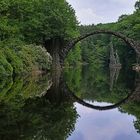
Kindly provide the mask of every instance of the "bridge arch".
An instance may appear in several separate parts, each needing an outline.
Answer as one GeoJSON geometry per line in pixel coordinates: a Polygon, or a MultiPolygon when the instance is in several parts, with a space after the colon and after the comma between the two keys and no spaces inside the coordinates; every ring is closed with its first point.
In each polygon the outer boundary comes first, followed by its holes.
{"type": "Polygon", "coordinates": [[[89,108],[102,111],[107,110],[115,109],[116,108],[123,104],[128,103],[126,102],[130,100],[129,99],[131,96],[131,94],[128,94],[128,96],[116,103],[111,105],[105,106],[99,106],[88,103],[78,97],[73,93],[70,93],[73,99],[78,103],[88,108],[89,108]]]}
{"type": "Polygon", "coordinates": [[[108,30],[96,30],[92,32],[84,35],[78,36],[80,37],[75,38],[70,41],[69,42],[61,51],[60,54],[61,63],[63,64],[65,59],[67,56],[69,52],[72,48],[74,48],[75,45],[80,41],[90,36],[96,35],[99,34],[109,34],[117,37],[123,40],[124,42],[135,50],[136,54],[140,55],[140,44],[136,41],[132,40],[134,39],[129,38],[122,34],[121,33],[108,30]]]}
{"type": "Polygon", "coordinates": [[[114,109],[120,106],[121,105],[126,103],[130,100],[131,100],[132,95],[133,97],[134,91],[134,90],[129,93],[128,94],[127,96],[118,102],[114,104],[105,106],[99,106],[88,103],[85,101],[81,99],[77,96],[75,94],[73,91],[71,91],[65,81],[63,84],[65,90],[64,90],[66,94],[68,94],[72,100],[88,108],[89,108],[101,111],[114,109]]]}

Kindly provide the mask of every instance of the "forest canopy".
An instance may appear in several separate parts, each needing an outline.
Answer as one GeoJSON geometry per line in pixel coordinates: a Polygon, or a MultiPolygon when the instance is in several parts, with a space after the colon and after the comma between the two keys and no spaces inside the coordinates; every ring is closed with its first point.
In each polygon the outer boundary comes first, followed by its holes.
{"type": "Polygon", "coordinates": [[[0,54],[1,52],[0,66],[1,74],[9,75],[13,74],[22,73],[23,71],[28,72],[34,69],[44,70],[45,69],[50,69],[50,56],[46,53],[45,55],[45,51],[42,47],[37,47],[41,45],[44,46],[44,43],[48,40],[54,40],[57,38],[62,41],[67,40],[77,35],[78,33],[77,27],[78,23],[76,19],[75,12],[71,6],[64,0],[58,0],[60,1],[52,0],[1,0],[0,3],[0,54]],[[21,54],[23,55],[19,55],[19,51],[21,54]]]}
{"type": "Polygon", "coordinates": [[[16,37],[24,41],[31,43],[38,43],[42,44],[44,40],[46,40],[57,37],[64,39],[68,39],[69,37],[73,37],[77,32],[77,25],[78,23],[75,16],[75,12],[71,6],[64,0],[58,0],[60,1],[52,0],[1,0],[0,3],[0,21],[1,19],[0,26],[0,40],[3,40],[16,37]]]}
{"type": "MultiPolygon", "coordinates": [[[[104,35],[101,34],[101,35],[92,36],[87,39],[81,43],[82,55],[82,60],[89,63],[101,63],[108,62],[109,56],[109,43],[112,41],[115,48],[118,52],[120,57],[121,57],[121,63],[128,65],[132,64],[136,62],[136,55],[134,50],[119,39],[112,36],[104,35]]],[[[129,15],[124,14],[119,17],[117,22],[112,23],[102,24],[101,23],[96,25],[92,24],[93,25],[81,25],[79,28],[81,34],[84,34],[89,33],[95,30],[101,29],[105,29],[114,31],[119,32],[123,34],[128,37],[140,42],[140,1],[137,1],[135,5],[135,10],[133,14],[129,15]]]]}

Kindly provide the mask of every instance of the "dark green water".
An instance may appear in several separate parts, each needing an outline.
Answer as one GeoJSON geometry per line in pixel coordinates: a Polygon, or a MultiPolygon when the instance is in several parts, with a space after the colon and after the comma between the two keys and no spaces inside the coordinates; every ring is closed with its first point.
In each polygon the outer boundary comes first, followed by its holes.
{"type": "Polygon", "coordinates": [[[0,140],[140,140],[140,90],[139,77],[137,73],[129,69],[112,69],[100,67],[95,65],[91,66],[82,66],[75,68],[66,69],[63,77],[56,73],[51,76],[50,74],[37,76],[8,78],[0,78],[0,140]]]}

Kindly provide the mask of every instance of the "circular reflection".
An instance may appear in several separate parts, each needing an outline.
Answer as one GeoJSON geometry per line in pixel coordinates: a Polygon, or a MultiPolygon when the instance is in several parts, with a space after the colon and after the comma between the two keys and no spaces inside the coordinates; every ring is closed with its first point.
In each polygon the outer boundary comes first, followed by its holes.
{"type": "Polygon", "coordinates": [[[131,93],[130,93],[124,98],[118,102],[112,105],[104,106],[98,106],[88,103],[81,99],[72,92],[69,88],[65,82],[65,89],[67,89],[67,93],[70,95],[73,100],[86,107],[93,109],[100,110],[100,111],[105,110],[110,110],[116,108],[125,103],[130,99],[134,92],[133,90],[131,93]]]}

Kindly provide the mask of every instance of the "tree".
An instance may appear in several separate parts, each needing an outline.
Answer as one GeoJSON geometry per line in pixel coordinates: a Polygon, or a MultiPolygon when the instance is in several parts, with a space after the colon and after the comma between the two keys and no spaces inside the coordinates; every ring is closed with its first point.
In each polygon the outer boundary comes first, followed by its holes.
{"type": "Polygon", "coordinates": [[[2,33],[5,35],[2,39],[8,38],[9,36],[4,34],[8,32],[12,37],[12,35],[13,31],[14,32],[19,34],[15,36],[25,41],[31,43],[43,44],[44,42],[43,41],[54,38],[58,38],[67,39],[70,37],[74,36],[77,32],[76,26],[78,23],[75,16],[75,13],[72,7],[64,0],[54,1],[56,0],[5,0],[1,0],[0,2],[1,24],[1,29],[3,29],[2,33]]]}
{"type": "Polygon", "coordinates": [[[118,20],[119,21],[121,21],[127,18],[128,15],[124,14],[120,16],[118,20]]]}
{"type": "Polygon", "coordinates": [[[136,1],[135,5],[135,9],[138,10],[140,9],[140,0],[139,0],[137,1],[136,1]]]}
{"type": "Polygon", "coordinates": [[[1,0],[0,3],[0,40],[5,42],[10,40],[19,40],[23,42],[25,43],[23,44],[32,44],[43,45],[51,54],[54,58],[53,60],[57,60],[55,64],[60,62],[59,61],[59,52],[63,47],[65,43],[66,40],[68,40],[73,37],[77,36],[78,32],[77,28],[78,22],[77,22],[74,9],[65,1],[67,0],[58,0],[60,1],[52,0],[1,0]]]}

